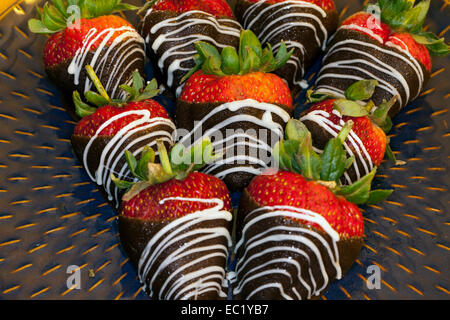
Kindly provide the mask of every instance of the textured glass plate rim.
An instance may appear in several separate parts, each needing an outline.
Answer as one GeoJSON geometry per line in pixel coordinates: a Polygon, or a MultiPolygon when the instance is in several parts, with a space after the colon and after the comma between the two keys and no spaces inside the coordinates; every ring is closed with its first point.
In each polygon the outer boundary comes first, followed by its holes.
{"type": "MultiPolygon", "coordinates": [[[[347,276],[343,280],[333,284],[325,295],[325,297],[330,298],[351,298],[353,294],[352,288],[355,287],[350,283],[349,283],[351,279],[347,276]]],[[[28,295],[31,298],[46,298],[53,297],[48,294],[52,291],[50,286],[43,286],[38,288],[37,288],[28,295]]],[[[8,298],[8,296],[15,292],[20,292],[20,283],[19,285],[7,287],[0,287],[0,298],[8,298]],[[19,286],[19,288],[16,287],[19,286]]],[[[106,283],[102,279],[98,280],[93,277],[93,281],[89,284],[87,293],[95,293],[95,290],[102,286],[102,283],[106,283]]],[[[409,290],[417,295],[418,298],[423,297],[423,293],[418,286],[411,282],[408,286],[409,290]]],[[[15,275],[33,267],[26,267],[29,265],[34,263],[25,263],[12,270],[11,274],[15,275]]],[[[91,269],[87,267],[84,269],[91,271],[97,272],[97,274],[107,269],[108,265],[103,263],[99,265],[95,268],[91,269]]],[[[52,271],[52,267],[43,270],[41,274],[42,277],[47,278],[53,274],[56,269],[52,271]]],[[[397,267],[407,274],[412,271],[408,267],[401,264],[397,262],[397,267]]],[[[448,285],[450,282],[446,281],[444,285],[436,285],[441,288],[440,290],[448,295],[447,289],[450,287],[448,285]]],[[[386,281],[382,284],[393,292],[397,291],[395,287],[390,282],[386,281]]],[[[130,298],[137,297],[142,298],[146,298],[138,288],[137,292],[136,292],[129,296],[130,298]]],[[[130,266],[126,258],[125,260],[120,263],[127,268],[126,274],[134,272],[129,268],[130,266]]],[[[366,251],[372,252],[378,249],[376,246],[371,247],[371,244],[366,243],[365,247],[366,251]]],[[[88,248],[82,253],[87,254],[96,251],[95,245],[88,248]]],[[[70,298],[70,291],[64,291],[60,293],[60,297],[66,298],[70,298]]],[[[62,226],[51,229],[48,229],[46,232],[49,234],[57,233],[59,228],[64,227],[62,226]]],[[[371,230],[372,233],[381,238],[386,235],[376,230],[371,230]]],[[[356,276],[359,277],[360,282],[365,278],[363,271],[358,272],[360,273],[356,272],[356,276]]],[[[400,202],[391,201],[390,205],[396,207],[400,206],[400,202]]],[[[121,298],[126,296],[122,293],[123,291],[113,298],[121,298]]],[[[439,271],[431,266],[428,266],[430,272],[434,272],[439,271]]],[[[418,108],[408,110],[409,114],[413,114],[420,111],[413,111],[418,108]]],[[[384,271],[383,269],[388,270],[383,264],[378,264],[380,268],[384,271]]],[[[134,277],[126,281],[132,281],[136,285],[137,281],[134,277]]],[[[0,242],[0,246],[7,246],[8,241],[4,242],[0,242]]],[[[432,113],[437,115],[435,116],[439,116],[441,114],[439,110],[432,113]]],[[[366,224],[370,224],[370,216],[366,218],[366,224]]],[[[26,225],[15,226],[20,229],[21,231],[26,225]]],[[[110,217],[105,221],[112,222],[114,217],[110,217]]],[[[387,251],[389,251],[396,255],[394,248],[390,247],[392,249],[387,251]]],[[[422,227],[423,233],[428,233],[425,231],[434,232],[423,228],[422,227]]],[[[3,263],[3,260],[8,259],[0,256],[0,262],[3,263]]],[[[369,298],[369,296],[363,294],[361,298],[369,298]]],[[[415,144],[410,141],[415,141],[413,140],[407,140],[408,144],[415,144]]],[[[441,247],[449,248],[445,244],[441,244],[441,247]]],[[[121,279],[118,281],[125,281],[120,278],[124,273],[116,279],[121,279]]],[[[439,68],[435,73],[442,73],[439,68]]],[[[396,122],[397,126],[403,122],[396,122]]],[[[358,263],[355,267],[362,267],[358,263]]],[[[311,73],[311,77],[313,77],[315,73],[311,73]]],[[[376,261],[373,261],[375,266],[377,265],[376,261]]],[[[355,276],[355,272],[352,272],[352,275],[355,276]]],[[[102,232],[103,229],[96,233],[102,232]]],[[[420,198],[420,195],[415,196],[420,198]]],[[[363,270],[363,267],[358,269],[363,270]]],[[[342,11],[340,12],[345,12],[345,9],[342,11]]],[[[394,145],[395,147],[395,141],[393,141],[394,145]]],[[[71,247],[69,245],[66,249],[71,247]]],[[[90,296],[88,295],[85,297],[87,298],[90,296]]],[[[430,209],[436,209],[435,207],[430,209]]],[[[384,217],[388,219],[390,217],[384,217]]],[[[139,286],[133,286],[135,288],[139,286]]],[[[432,89],[428,89],[428,91],[432,89]]],[[[65,248],[61,249],[64,250],[65,248]]],[[[361,263],[361,261],[358,262],[361,263]]]]}

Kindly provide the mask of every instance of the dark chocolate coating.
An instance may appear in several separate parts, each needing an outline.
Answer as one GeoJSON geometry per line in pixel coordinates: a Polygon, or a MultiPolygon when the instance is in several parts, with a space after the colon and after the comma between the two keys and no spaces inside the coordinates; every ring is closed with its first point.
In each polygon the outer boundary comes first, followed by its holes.
{"type": "MultiPolygon", "coordinates": [[[[321,273],[316,256],[309,247],[294,241],[285,240],[281,243],[272,241],[258,245],[249,250],[247,257],[254,253],[260,252],[273,246],[282,245],[303,250],[307,254],[308,258],[295,252],[289,251],[274,251],[262,255],[252,260],[240,271],[241,278],[237,277],[237,284],[246,273],[251,274],[251,269],[262,265],[273,259],[282,258],[295,259],[300,265],[301,277],[312,288],[311,274],[314,279],[317,287],[326,286],[320,293],[324,292],[330,281],[334,280],[337,274],[324,245],[314,237],[304,232],[282,230],[282,234],[290,235],[297,234],[313,242],[321,254],[323,262],[329,281],[326,281],[321,273]]],[[[241,292],[237,295],[237,299],[248,299],[251,292],[262,285],[273,283],[280,283],[285,293],[295,298],[293,287],[297,290],[302,299],[306,299],[308,295],[307,289],[298,279],[297,269],[290,263],[276,262],[257,270],[261,271],[273,269],[284,270],[290,274],[290,278],[279,273],[267,274],[263,277],[257,277],[243,286],[241,292]]],[[[255,223],[246,230],[246,239],[256,236],[272,227],[278,226],[307,228],[315,231],[321,235],[332,249],[332,240],[328,234],[320,230],[315,230],[290,219],[279,217],[273,217],[255,223]]],[[[340,266],[343,274],[347,272],[358,256],[363,242],[362,238],[340,238],[337,245],[340,266]]],[[[237,221],[237,239],[242,238],[242,230],[248,218],[252,215],[252,211],[260,207],[245,189],[241,199],[237,221]]],[[[274,300],[283,299],[278,288],[269,287],[258,291],[249,298],[255,300],[274,300]]],[[[238,262],[241,257],[245,248],[245,243],[237,252],[238,262]]],[[[263,237],[268,237],[273,233],[269,233],[263,237]]]]}
{"type": "MultiPolygon", "coordinates": [[[[138,218],[133,218],[125,216],[121,214],[118,219],[118,223],[121,243],[130,260],[137,270],[141,256],[149,241],[163,228],[168,225],[171,221],[150,221],[138,218]]],[[[171,280],[165,290],[161,291],[162,285],[173,272],[184,265],[204,255],[210,254],[213,250],[206,250],[189,254],[168,264],[164,269],[157,277],[151,289],[154,294],[149,296],[153,299],[159,299],[160,294],[164,299],[171,284],[187,273],[212,266],[217,266],[225,270],[226,266],[226,258],[216,256],[202,261],[186,268],[178,275],[171,280]]],[[[192,235],[189,239],[185,238],[174,243],[157,258],[155,265],[149,272],[145,281],[148,287],[150,279],[154,274],[156,268],[159,267],[165,258],[176,250],[184,246],[186,242],[196,237],[192,235]]],[[[185,232],[198,228],[219,227],[224,227],[230,230],[232,224],[223,220],[207,220],[188,228],[185,232]]],[[[217,244],[227,246],[227,240],[223,237],[218,237],[197,243],[191,248],[197,248],[203,245],[215,245],[217,244]]],[[[207,291],[197,296],[196,300],[223,300],[224,298],[219,296],[217,292],[213,291],[207,291]]],[[[175,291],[180,291],[188,285],[199,280],[195,278],[187,282],[175,291]]],[[[217,285],[223,286],[221,282],[217,280],[217,285]]],[[[196,299],[192,295],[190,299],[196,299]]],[[[147,290],[148,295],[151,290],[147,290]]]]}
{"type": "MultiPolygon", "coordinates": [[[[193,130],[195,123],[201,120],[222,103],[189,103],[178,99],[175,112],[175,121],[178,128],[182,128],[189,131],[193,130]]],[[[195,139],[201,136],[208,130],[233,116],[240,115],[251,115],[261,120],[265,111],[248,106],[232,111],[226,109],[214,115],[203,123],[201,130],[192,134],[195,139]]],[[[239,171],[228,174],[221,179],[227,184],[230,191],[240,191],[248,185],[255,174],[247,172],[239,171]]],[[[264,139],[260,135],[260,129],[267,129],[259,125],[248,121],[233,122],[223,127],[220,132],[223,137],[227,137],[227,129],[241,130],[248,133],[251,129],[255,138],[264,139]]],[[[224,154],[224,159],[233,155],[247,155],[251,154],[261,156],[260,159],[269,161],[265,164],[270,165],[271,158],[271,154],[260,154],[258,148],[246,146],[239,150],[237,145],[231,150],[224,154]],[[265,159],[261,159],[263,155],[265,159]]],[[[251,167],[259,169],[263,168],[260,164],[247,162],[243,163],[238,163],[235,161],[228,164],[223,164],[210,172],[208,172],[209,165],[201,170],[213,175],[218,175],[223,171],[237,166],[251,167]]],[[[272,131],[267,131],[267,140],[272,148],[280,138],[277,134],[272,131]]],[[[277,115],[272,112],[272,119],[284,129],[286,122],[277,115]]],[[[288,107],[281,105],[277,105],[289,114],[293,113],[288,107]]],[[[214,132],[211,136],[212,143],[214,141],[214,132]]],[[[234,139],[234,141],[243,141],[234,139]]]]}
{"type": "MultiPolygon", "coordinates": [[[[293,82],[299,82],[303,79],[304,73],[302,70],[306,71],[313,63],[322,50],[321,46],[318,45],[314,32],[311,28],[303,25],[296,25],[288,28],[279,32],[267,41],[272,47],[283,41],[295,41],[301,43],[304,48],[304,53],[299,47],[294,47],[293,57],[298,58],[301,64],[295,76],[296,66],[291,63],[286,63],[285,65],[274,72],[281,77],[287,80],[290,88],[295,98],[301,90],[300,86],[293,82]]],[[[311,8],[293,8],[286,2],[284,10],[276,11],[281,7],[272,8],[264,12],[253,24],[250,28],[262,41],[264,36],[262,33],[267,24],[280,17],[286,14],[293,13],[304,13],[311,14],[318,18],[328,32],[328,39],[335,31],[338,24],[338,15],[336,11],[326,11],[326,17],[323,17],[318,11],[311,8]]],[[[237,0],[235,12],[237,19],[246,30],[250,22],[259,14],[272,5],[266,2],[260,6],[251,14],[247,18],[247,23],[244,22],[244,13],[256,2],[252,2],[245,0],[237,0]]],[[[291,17],[283,18],[274,28],[278,27],[284,23],[310,23],[318,30],[317,35],[323,45],[326,40],[317,21],[310,17],[291,17]]],[[[290,50],[289,44],[287,44],[288,50],[290,50]]],[[[290,59],[293,63],[293,58],[290,59]]]]}
{"type": "MultiPolygon", "coordinates": [[[[137,51],[129,55],[123,62],[122,67],[113,72],[114,67],[122,60],[117,58],[126,52],[131,51],[137,48],[144,49],[143,43],[131,42],[125,46],[112,50],[106,58],[106,62],[99,66],[94,66],[94,70],[101,70],[101,72],[96,71],[99,79],[112,99],[121,98],[123,91],[119,86],[128,83],[132,78],[132,73],[137,70],[145,78],[144,66],[146,57],[137,51]],[[113,79],[110,86],[107,86],[108,80],[113,79]]],[[[67,100],[72,101],[72,95],[75,90],[79,92],[81,97],[84,98],[85,86],[85,82],[88,77],[85,66],[91,63],[95,51],[90,50],[86,56],[85,62],[80,72],[78,85],[74,84],[75,79],[73,74],[68,74],[68,69],[73,59],[69,59],[57,65],[45,69],[50,80],[58,86],[67,100]]],[[[72,116],[79,118],[75,115],[73,103],[64,103],[65,107],[72,116]]],[[[102,59],[110,47],[105,45],[97,59],[97,63],[102,59]]],[[[95,88],[92,84],[91,90],[95,91],[95,88]]]]}
{"type": "Polygon", "coordinates": [[[187,73],[191,69],[195,66],[194,56],[197,52],[194,45],[195,42],[200,40],[215,45],[220,44],[221,47],[229,46],[239,48],[239,35],[241,28],[237,21],[233,22],[229,21],[235,19],[227,18],[217,18],[206,13],[198,12],[193,12],[182,17],[182,15],[171,11],[166,11],[154,10],[150,8],[151,12],[146,14],[142,19],[139,25],[139,32],[146,41],[146,46],[147,54],[153,64],[155,73],[159,81],[163,83],[174,93],[180,85],[181,80],[187,73]],[[151,48],[159,36],[167,34],[174,31],[174,37],[165,41],[157,48],[151,48]],[[169,76],[168,67],[179,59],[186,59],[181,62],[179,67],[174,70],[172,83],[169,83],[169,76]],[[222,26],[230,27],[236,30],[236,35],[221,32],[217,27],[211,24],[211,20],[222,26]],[[152,33],[151,29],[157,24],[167,20],[176,18],[177,26],[167,22],[164,26],[152,33]],[[181,46],[176,50],[176,54],[169,54],[164,61],[162,68],[158,66],[159,62],[163,55],[176,46],[181,46]],[[204,23],[197,22],[183,29],[190,19],[198,19],[208,22],[204,23]],[[179,32],[175,31],[178,28],[180,28],[179,32]]]}
{"type": "MultiPolygon", "coordinates": [[[[91,145],[87,157],[87,170],[93,174],[98,170],[102,152],[111,140],[111,137],[103,136],[98,136],[91,145]]],[[[166,125],[158,125],[146,130],[139,131],[128,137],[124,143],[122,143],[116,155],[119,155],[119,160],[114,168],[107,168],[108,172],[114,172],[117,177],[120,168],[124,166],[126,162],[124,154],[124,146],[146,134],[153,131],[163,130],[172,134],[173,129],[166,125]]],[[[90,138],[72,134],[71,141],[73,149],[79,161],[83,163],[83,155],[86,147],[90,140],[90,138]]],[[[117,189],[118,195],[118,199],[108,199],[107,192],[104,185],[98,185],[99,189],[105,197],[105,199],[109,202],[113,209],[117,211],[120,206],[120,200],[124,194],[124,190],[118,190],[114,183],[111,183],[109,190],[110,194],[114,195],[117,189]]],[[[131,153],[143,147],[162,137],[163,136],[154,136],[143,140],[133,145],[129,150],[131,153]]],[[[120,179],[132,181],[133,178],[127,169],[125,173],[129,173],[125,176],[120,179]]],[[[165,141],[166,149],[171,146],[165,141]]],[[[140,159],[140,154],[138,154],[137,159],[140,159]]]]}
{"type": "MultiPolygon", "coordinates": [[[[401,55],[411,62],[411,58],[408,55],[396,48],[384,45],[364,33],[353,30],[345,29],[339,29],[336,33],[334,39],[329,45],[328,51],[323,61],[323,65],[318,77],[315,90],[319,90],[324,86],[335,88],[342,92],[358,80],[350,78],[354,75],[363,79],[370,79],[374,78],[366,73],[368,72],[385,81],[397,89],[401,97],[402,103],[399,99],[392,108],[389,113],[391,117],[395,116],[398,112],[419,95],[420,91],[420,86],[424,87],[429,79],[430,73],[423,64],[417,61],[424,75],[424,80],[422,84],[416,72],[408,63],[401,59],[385,52],[378,50],[377,47],[401,55]],[[363,64],[356,61],[347,65],[349,66],[362,68],[366,72],[348,68],[334,68],[323,69],[331,63],[347,60],[353,60],[362,59],[379,67],[382,66],[370,57],[376,58],[399,72],[406,79],[410,92],[410,97],[408,98],[405,90],[400,81],[393,72],[383,72],[367,64],[363,64]],[[343,43],[348,40],[355,40],[364,42],[374,46],[365,46],[361,48],[359,45],[352,43],[343,43]],[[333,76],[320,78],[328,73],[334,73],[344,76],[338,78],[333,76]],[[358,49],[364,52],[363,54],[354,51],[342,50],[348,48],[358,49]]],[[[375,90],[374,94],[371,98],[376,105],[380,104],[385,100],[387,101],[392,99],[394,95],[379,86],[375,90]]]]}

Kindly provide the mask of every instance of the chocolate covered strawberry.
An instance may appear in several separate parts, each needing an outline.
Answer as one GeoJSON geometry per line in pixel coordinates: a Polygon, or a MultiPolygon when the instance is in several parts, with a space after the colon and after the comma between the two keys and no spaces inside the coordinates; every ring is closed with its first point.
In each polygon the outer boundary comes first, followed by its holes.
{"type": "Polygon", "coordinates": [[[38,8],[39,19],[31,19],[28,24],[31,32],[50,35],[45,44],[43,57],[46,71],[50,79],[67,94],[71,95],[74,89],[82,93],[91,90],[92,84],[85,70],[85,65],[91,65],[104,85],[107,92],[112,98],[123,98],[126,94],[118,87],[124,83],[130,83],[132,79],[132,73],[136,70],[143,76],[145,62],[144,41],[131,24],[122,18],[112,14],[124,10],[134,10],[138,8],[115,0],[97,1],[93,0],[67,1],[59,1],[53,0],[51,4],[47,1],[42,8],[38,8]]]}
{"type": "Polygon", "coordinates": [[[205,136],[211,137],[216,153],[221,154],[221,158],[202,170],[224,180],[231,191],[242,190],[252,178],[270,165],[273,147],[284,135],[283,130],[293,110],[291,94],[287,85],[279,76],[268,72],[278,69],[289,59],[291,52],[287,52],[284,42],[275,58],[270,47],[263,48],[254,34],[250,30],[242,31],[239,50],[229,47],[224,48],[220,53],[215,47],[203,42],[196,43],[198,64],[187,76],[192,74],[186,82],[176,105],[175,118],[178,127],[189,131],[183,135],[180,130],[181,143],[188,145],[205,136]]]}
{"type": "Polygon", "coordinates": [[[173,0],[154,0],[148,2],[140,12],[143,17],[139,27],[140,32],[147,44],[147,54],[154,63],[154,69],[161,80],[170,90],[178,96],[182,89],[181,80],[196,63],[194,57],[196,53],[194,42],[203,41],[223,48],[227,46],[238,47],[241,27],[235,18],[226,0],[201,0],[197,1],[173,0]]]}
{"type": "Polygon", "coordinates": [[[375,166],[379,166],[386,153],[392,160],[393,154],[389,147],[386,133],[390,131],[392,123],[388,114],[396,101],[396,97],[377,106],[371,101],[362,104],[361,101],[370,99],[378,85],[378,80],[361,80],[351,85],[345,92],[345,98],[341,98],[319,94],[308,91],[309,101],[318,101],[303,112],[300,118],[312,135],[314,148],[322,150],[330,139],[336,136],[347,121],[352,120],[354,124],[347,139],[343,144],[348,156],[356,159],[344,174],[342,183],[349,184],[370,173],[375,166]]]}
{"type": "Polygon", "coordinates": [[[201,143],[191,149],[185,149],[177,144],[169,154],[161,141],[157,145],[161,163],[154,163],[155,153],[149,148],[139,161],[128,153],[127,158],[130,169],[140,181],[135,184],[112,177],[117,185],[128,190],[124,196],[119,217],[119,229],[121,242],[130,259],[137,269],[139,277],[145,291],[151,298],[161,300],[190,300],[223,299],[227,296],[222,287],[225,277],[225,270],[231,239],[230,232],[232,215],[231,210],[231,200],[226,186],[220,179],[195,171],[213,156],[211,142],[205,139],[201,143]]]}
{"type": "Polygon", "coordinates": [[[338,22],[338,17],[333,0],[238,0],[235,9],[236,16],[244,28],[252,30],[258,37],[262,44],[271,44],[275,52],[279,51],[281,41],[285,42],[288,50],[293,49],[293,54],[287,63],[274,73],[287,80],[294,97],[308,84],[302,79],[307,69],[312,65],[316,58],[325,47],[330,36],[335,32],[338,22]]]}
{"type": "Polygon", "coordinates": [[[120,200],[123,193],[112,183],[110,176],[112,172],[122,179],[133,181],[134,178],[127,168],[123,150],[128,150],[139,159],[144,149],[155,145],[157,140],[161,140],[168,146],[173,144],[175,133],[175,126],[162,106],[151,98],[158,93],[156,81],[154,80],[145,85],[138,72],[134,72],[132,86],[122,85],[120,87],[128,93],[125,100],[110,99],[92,68],[88,65],[86,69],[98,92],[89,91],[85,93],[85,99],[91,104],[87,104],[82,101],[78,92],[73,94],[77,115],[82,118],[75,127],[71,140],[75,153],[84,166],[89,176],[97,184],[115,210],[119,209],[120,200]]]}
{"type": "MultiPolygon", "coordinates": [[[[237,258],[236,270],[231,276],[234,294],[241,299],[310,299],[320,296],[332,281],[341,278],[354,262],[358,255],[363,242],[364,226],[362,215],[356,204],[373,203],[383,200],[393,191],[387,190],[379,190],[371,191],[371,182],[375,174],[375,170],[350,186],[339,186],[339,178],[351,161],[346,155],[342,144],[347,138],[352,124],[350,120],[336,138],[331,139],[320,156],[313,150],[310,133],[303,130],[291,133],[288,140],[280,142],[279,171],[265,173],[254,178],[243,194],[238,213],[237,234],[239,239],[235,250],[237,258]]],[[[290,127],[301,127],[301,123],[296,120],[291,120],[290,127]]]]}
{"type": "Polygon", "coordinates": [[[397,101],[389,113],[392,117],[420,94],[429,78],[431,69],[431,61],[430,54],[445,55],[449,53],[449,47],[445,44],[444,40],[429,32],[424,31],[423,26],[430,4],[430,0],[425,0],[418,3],[408,0],[380,0],[376,4],[367,6],[366,12],[356,13],[343,22],[331,42],[316,82],[316,92],[329,93],[342,96],[347,87],[356,81],[364,79],[376,79],[379,83],[372,98],[376,105],[380,105],[384,100],[388,101],[398,95],[397,101]]]}

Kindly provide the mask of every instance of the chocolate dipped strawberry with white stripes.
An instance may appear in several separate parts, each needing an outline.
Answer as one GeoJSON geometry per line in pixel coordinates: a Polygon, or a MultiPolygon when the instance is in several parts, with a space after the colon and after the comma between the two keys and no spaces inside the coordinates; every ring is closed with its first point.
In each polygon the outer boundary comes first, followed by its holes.
{"type": "Polygon", "coordinates": [[[277,53],[281,41],[285,42],[288,50],[293,49],[293,54],[287,63],[274,73],[287,80],[295,98],[302,88],[306,88],[307,84],[303,77],[316,58],[326,46],[328,40],[335,31],[338,24],[338,16],[333,0],[237,0],[235,14],[244,29],[250,29],[257,35],[262,44],[270,44],[277,53]]]}
{"type": "Polygon", "coordinates": [[[424,31],[423,26],[430,4],[430,0],[425,0],[418,3],[408,0],[381,0],[374,4],[368,6],[365,12],[359,12],[346,19],[339,28],[329,46],[316,82],[316,91],[342,97],[346,88],[356,81],[364,79],[376,79],[379,83],[372,98],[376,105],[380,105],[384,100],[388,101],[397,96],[397,100],[390,112],[390,116],[394,116],[409,103],[416,98],[424,88],[430,76],[431,62],[430,54],[445,55],[449,53],[449,47],[445,44],[444,40],[429,32],[424,31]]]}
{"type": "Polygon", "coordinates": [[[389,146],[387,134],[392,129],[392,122],[388,114],[396,101],[396,97],[377,106],[371,101],[367,103],[361,102],[371,98],[378,84],[377,80],[360,80],[351,85],[345,92],[345,98],[340,98],[329,95],[319,94],[309,90],[307,95],[310,102],[315,102],[300,115],[300,120],[312,134],[313,144],[317,152],[321,152],[329,140],[338,134],[347,121],[352,120],[354,124],[347,139],[343,144],[348,157],[354,157],[354,162],[344,173],[341,183],[350,184],[360,179],[371,172],[373,168],[380,165],[386,154],[390,160],[397,162],[393,153],[389,146]]]}
{"type": "Polygon", "coordinates": [[[147,54],[154,63],[153,66],[160,81],[178,96],[182,88],[181,80],[196,64],[194,57],[196,53],[194,42],[203,41],[222,48],[227,46],[238,47],[241,27],[235,18],[226,0],[151,0],[139,12],[142,16],[139,30],[147,45],[147,54]]]}
{"type": "Polygon", "coordinates": [[[214,300],[226,298],[225,271],[231,240],[231,199],[225,184],[221,180],[206,174],[195,171],[213,157],[211,142],[206,139],[191,149],[185,149],[177,144],[168,154],[162,141],[157,143],[160,163],[154,163],[155,155],[151,148],[147,149],[138,162],[129,152],[127,158],[130,169],[140,181],[133,183],[112,177],[117,186],[128,190],[124,196],[119,216],[119,230],[121,243],[137,271],[145,292],[153,299],[160,300],[214,300]]]}
{"type": "Polygon", "coordinates": [[[160,104],[151,98],[158,94],[157,83],[153,80],[144,86],[144,82],[138,72],[134,72],[132,86],[124,85],[120,87],[128,93],[125,100],[110,99],[101,83],[95,74],[94,70],[88,65],[86,69],[98,92],[89,91],[85,93],[85,98],[89,104],[84,103],[81,99],[79,93],[75,91],[73,95],[77,115],[82,118],[75,127],[71,140],[75,154],[82,163],[92,181],[98,185],[100,190],[115,210],[119,209],[121,198],[123,194],[111,181],[109,174],[113,173],[121,179],[135,180],[133,176],[127,168],[123,151],[128,150],[139,159],[143,151],[147,148],[155,145],[157,140],[163,141],[167,146],[171,146],[174,141],[176,129],[167,112],[160,104]]]}
{"type": "Polygon", "coordinates": [[[263,48],[254,34],[249,29],[242,32],[238,53],[233,47],[226,47],[220,53],[215,47],[203,42],[196,43],[198,65],[192,69],[176,104],[175,119],[178,127],[188,131],[184,134],[180,133],[180,142],[187,146],[206,136],[211,138],[216,153],[221,154],[221,158],[205,167],[202,171],[224,180],[231,191],[241,191],[253,177],[271,165],[273,147],[284,135],[284,128],[293,111],[291,94],[287,85],[281,78],[270,72],[284,65],[292,52],[288,52],[283,42],[275,58],[270,47],[263,48]]]}
{"type": "MultiPolygon", "coordinates": [[[[132,73],[137,70],[140,74],[144,75],[145,54],[144,47],[144,40],[129,22],[120,17],[112,14],[124,10],[136,10],[137,7],[114,0],[99,1],[91,0],[81,0],[77,2],[52,0],[53,4],[45,3],[42,9],[38,7],[39,19],[30,19],[28,24],[31,31],[40,34],[49,34],[50,36],[44,46],[44,56],[45,70],[51,80],[70,98],[74,90],[84,93],[91,89],[92,84],[85,70],[85,65],[91,65],[104,85],[106,91],[111,98],[124,98],[127,93],[120,89],[120,85],[124,83],[130,84],[132,80],[132,73]]],[[[69,112],[73,113],[73,109],[69,108],[69,112]]]]}
{"type": "MultiPolygon", "coordinates": [[[[263,300],[287,299],[292,300],[312,299],[320,297],[332,281],[341,279],[357,258],[363,243],[364,224],[361,212],[356,204],[379,202],[391,194],[391,190],[371,190],[371,182],[375,174],[375,169],[353,185],[344,187],[339,185],[339,178],[350,161],[346,156],[342,144],[346,139],[352,124],[350,120],[336,138],[331,139],[320,156],[313,150],[310,133],[304,130],[287,132],[287,140],[280,142],[279,151],[280,170],[263,174],[254,178],[242,195],[237,220],[237,236],[238,242],[235,249],[237,260],[235,272],[229,274],[235,296],[240,299],[263,300]]],[[[293,128],[303,125],[297,120],[291,120],[293,128]]]]}

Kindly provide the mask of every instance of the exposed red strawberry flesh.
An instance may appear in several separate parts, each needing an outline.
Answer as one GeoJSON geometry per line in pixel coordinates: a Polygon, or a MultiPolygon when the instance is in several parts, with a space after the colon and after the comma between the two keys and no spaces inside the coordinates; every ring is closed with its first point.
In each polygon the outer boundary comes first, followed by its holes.
{"type": "MultiPolygon", "coordinates": [[[[260,206],[274,206],[278,205],[291,206],[298,208],[310,210],[323,216],[334,230],[335,230],[343,237],[362,237],[364,230],[362,215],[358,207],[339,196],[335,196],[331,191],[319,183],[312,181],[308,181],[299,174],[286,171],[280,171],[275,174],[265,174],[255,177],[247,189],[250,195],[256,202],[260,206]]],[[[320,225],[304,221],[299,221],[314,228],[320,229],[320,225]]]]}
{"type": "Polygon", "coordinates": [[[165,10],[174,12],[179,13],[190,11],[197,10],[203,11],[211,14],[217,17],[234,17],[233,13],[229,5],[225,0],[183,0],[163,0],[158,2],[152,7],[156,10],[165,10]]]}
{"type": "MultiPolygon", "coordinates": [[[[44,59],[45,67],[48,68],[64,62],[74,57],[78,49],[82,48],[83,41],[91,28],[95,28],[98,30],[104,30],[110,28],[118,28],[126,26],[131,27],[133,26],[131,24],[122,18],[114,15],[108,15],[90,19],[80,19],[79,29],[76,24],[52,35],[46,42],[44,48],[44,59]]],[[[96,50],[106,36],[106,32],[94,42],[90,48],[91,51],[96,50]]],[[[125,30],[115,32],[113,37],[112,37],[107,41],[106,45],[111,44],[114,40],[118,36],[127,31],[125,30]]]]}
{"type": "Polygon", "coordinates": [[[383,44],[387,44],[388,41],[393,44],[402,51],[410,53],[413,57],[419,61],[430,71],[431,69],[431,58],[428,50],[424,45],[417,43],[411,35],[407,33],[393,33],[389,25],[382,22],[373,15],[366,12],[358,12],[345,20],[342,24],[342,26],[346,26],[354,30],[364,33],[374,39],[379,41],[383,44]]]}
{"type": "MultiPolygon", "coordinates": [[[[333,0],[303,0],[303,1],[312,3],[326,10],[330,10],[331,11],[335,10],[335,5],[333,0]]],[[[283,2],[288,0],[270,0],[266,3],[273,4],[283,2]]],[[[247,0],[250,2],[257,2],[260,0],[247,0]]]]}
{"type": "Polygon", "coordinates": [[[122,202],[122,214],[129,217],[140,218],[152,221],[163,221],[172,220],[194,212],[207,209],[216,206],[214,198],[222,200],[224,204],[223,210],[231,211],[231,200],[226,185],[218,178],[203,173],[195,172],[189,175],[186,179],[182,180],[173,179],[166,182],[148,187],[135,196],[131,200],[122,202]],[[177,197],[201,199],[211,199],[210,202],[187,201],[181,200],[171,200],[161,203],[161,201],[172,197],[177,197]]]}
{"type": "Polygon", "coordinates": [[[386,139],[386,135],[382,129],[372,122],[370,118],[366,116],[362,117],[339,116],[332,112],[334,108],[334,98],[313,104],[308,111],[309,112],[316,110],[321,110],[325,111],[330,115],[328,119],[335,124],[339,124],[341,120],[346,123],[349,120],[353,120],[354,124],[353,123],[352,131],[359,137],[368,153],[373,163],[378,166],[384,158],[387,141],[386,139]]]}
{"type": "MultiPolygon", "coordinates": [[[[123,107],[109,106],[104,106],[97,109],[94,113],[83,118],[77,125],[74,130],[74,135],[89,137],[93,137],[102,124],[114,116],[132,110],[146,110],[150,111],[151,117],[156,117],[169,118],[167,111],[159,104],[153,100],[150,99],[137,102],[131,102],[123,107]]],[[[129,115],[123,117],[118,120],[114,121],[103,129],[99,134],[101,136],[113,136],[121,129],[131,122],[143,117],[140,115],[129,115]]]]}
{"type": "Polygon", "coordinates": [[[192,103],[200,103],[229,102],[247,99],[253,99],[260,102],[279,104],[292,108],[292,97],[288,86],[282,79],[275,75],[270,73],[255,72],[243,75],[232,75],[226,76],[206,75],[199,71],[188,79],[179,98],[181,100],[192,103]]]}

